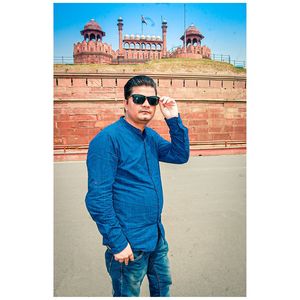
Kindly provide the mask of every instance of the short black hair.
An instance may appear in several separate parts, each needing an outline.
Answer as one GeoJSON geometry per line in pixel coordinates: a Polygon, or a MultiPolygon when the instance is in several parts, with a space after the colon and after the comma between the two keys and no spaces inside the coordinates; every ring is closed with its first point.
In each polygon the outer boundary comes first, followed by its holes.
{"type": "Polygon", "coordinates": [[[155,81],[150,77],[145,75],[139,75],[133,77],[125,84],[124,89],[124,96],[126,100],[128,100],[132,93],[132,91],[133,87],[138,86],[148,86],[153,87],[155,91],[155,95],[157,95],[157,90],[155,81]]]}

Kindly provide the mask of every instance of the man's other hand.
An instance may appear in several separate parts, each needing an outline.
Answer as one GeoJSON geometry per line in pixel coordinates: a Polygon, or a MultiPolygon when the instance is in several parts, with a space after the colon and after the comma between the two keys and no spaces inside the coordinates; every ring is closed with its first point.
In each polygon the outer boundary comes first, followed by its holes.
{"type": "Polygon", "coordinates": [[[167,119],[174,117],[178,117],[178,107],[176,102],[175,99],[165,96],[161,96],[160,99],[159,103],[160,109],[164,117],[167,119]]]}
{"type": "Polygon", "coordinates": [[[114,257],[115,260],[121,263],[125,262],[125,265],[128,265],[129,260],[132,261],[134,261],[134,257],[130,244],[128,243],[127,247],[119,253],[115,254],[114,257]]]}

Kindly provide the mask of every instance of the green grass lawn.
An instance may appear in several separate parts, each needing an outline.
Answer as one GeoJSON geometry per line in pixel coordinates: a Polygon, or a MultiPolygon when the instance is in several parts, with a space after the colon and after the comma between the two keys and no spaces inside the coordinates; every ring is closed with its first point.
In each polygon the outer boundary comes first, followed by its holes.
{"type": "Polygon", "coordinates": [[[104,73],[106,72],[137,73],[143,72],[148,73],[195,73],[200,74],[223,75],[246,75],[246,69],[242,68],[236,67],[228,63],[215,61],[207,59],[176,58],[170,58],[166,59],[154,60],[141,64],[134,64],[130,65],[126,64],[115,65],[97,64],[54,64],[54,72],[71,72],[104,73]]]}

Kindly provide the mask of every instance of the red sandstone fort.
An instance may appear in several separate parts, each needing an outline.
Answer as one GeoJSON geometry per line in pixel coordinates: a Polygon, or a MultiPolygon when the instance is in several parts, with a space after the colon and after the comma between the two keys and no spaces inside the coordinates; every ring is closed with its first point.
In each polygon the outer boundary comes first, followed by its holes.
{"type": "MultiPolygon", "coordinates": [[[[181,37],[184,45],[172,51],[167,51],[167,22],[162,20],[162,37],[156,36],[123,35],[123,21],[120,17],[117,24],[119,35],[119,49],[114,51],[111,46],[103,42],[104,32],[98,23],[92,20],[86,24],[81,32],[84,41],[74,44],[74,65],[70,66],[54,68],[54,154],[55,160],[85,160],[89,142],[94,136],[105,127],[119,119],[123,114],[124,85],[131,77],[142,73],[135,71],[124,72],[117,71],[118,66],[113,66],[116,70],[109,73],[105,71],[104,65],[142,63],[152,60],[167,58],[163,61],[173,63],[172,58],[188,57],[196,59],[210,58],[210,48],[201,45],[201,41],[204,37],[196,27],[191,25],[181,37]],[[85,71],[80,70],[81,64],[92,63],[100,68],[85,67],[85,71]]],[[[142,74],[151,76],[157,84],[158,95],[168,95],[177,101],[183,123],[188,127],[191,146],[191,155],[210,155],[246,153],[246,77],[244,73],[228,73],[218,74],[214,69],[212,73],[188,72],[166,70],[159,72],[150,72],[145,69],[142,74]]],[[[155,116],[148,125],[154,129],[165,139],[169,140],[169,131],[161,114],[158,109],[155,116]]]]}
{"type": "Polygon", "coordinates": [[[178,48],[171,52],[167,50],[167,20],[162,20],[162,37],[153,35],[136,35],[132,34],[123,36],[123,20],[120,16],[117,23],[119,35],[119,49],[114,51],[111,46],[103,42],[103,37],[106,35],[98,23],[93,19],[88,22],[80,33],[84,38],[84,40],[74,45],[73,55],[74,59],[74,63],[105,63],[110,64],[117,63],[144,62],[147,60],[166,58],[177,58],[181,57],[198,59],[201,58],[210,58],[211,52],[207,46],[201,46],[201,41],[204,37],[200,32],[193,24],[187,28],[185,32],[180,39],[183,41],[183,46],[178,48]]]}

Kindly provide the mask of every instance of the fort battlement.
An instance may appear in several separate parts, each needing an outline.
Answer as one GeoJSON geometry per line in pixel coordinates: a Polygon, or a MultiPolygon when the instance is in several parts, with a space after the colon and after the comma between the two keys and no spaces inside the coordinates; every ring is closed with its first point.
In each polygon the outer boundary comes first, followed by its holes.
{"type": "MultiPolygon", "coordinates": [[[[226,153],[245,153],[246,137],[246,76],[226,76],[174,74],[145,74],[153,77],[157,84],[158,95],[167,95],[176,99],[184,124],[188,127],[191,144],[191,155],[200,155],[226,153]]],[[[111,73],[54,73],[54,146],[57,160],[76,159],[85,159],[88,144],[93,137],[106,126],[118,120],[123,114],[124,85],[135,74],[111,73]]],[[[158,108],[156,114],[149,126],[155,129],[164,138],[169,139],[169,130],[158,108]]]]}
{"type": "Polygon", "coordinates": [[[74,58],[74,63],[111,63],[113,57],[117,56],[116,55],[115,51],[113,51],[111,45],[98,41],[91,40],[87,42],[85,41],[74,44],[73,54],[74,58]]]}
{"type": "Polygon", "coordinates": [[[125,34],[123,37],[123,20],[120,16],[117,23],[119,36],[119,47],[115,52],[112,48],[112,46],[102,42],[105,33],[97,22],[93,19],[86,24],[80,33],[84,37],[84,41],[74,44],[73,56],[75,64],[92,63],[98,63],[113,64],[120,63],[125,64],[143,62],[149,60],[155,60],[163,58],[179,58],[183,57],[187,58],[200,59],[205,58],[210,59],[211,55],[211,50],[206,46],[201,46],[201,41],[204,37],[200,32],[193,24],[187,28],[184,34],[181,38],[183,42],[183,46],[178,48],[173,52],[167,50],[167,20],[162,20],[162,37],[153,35],[125,34]]]}

